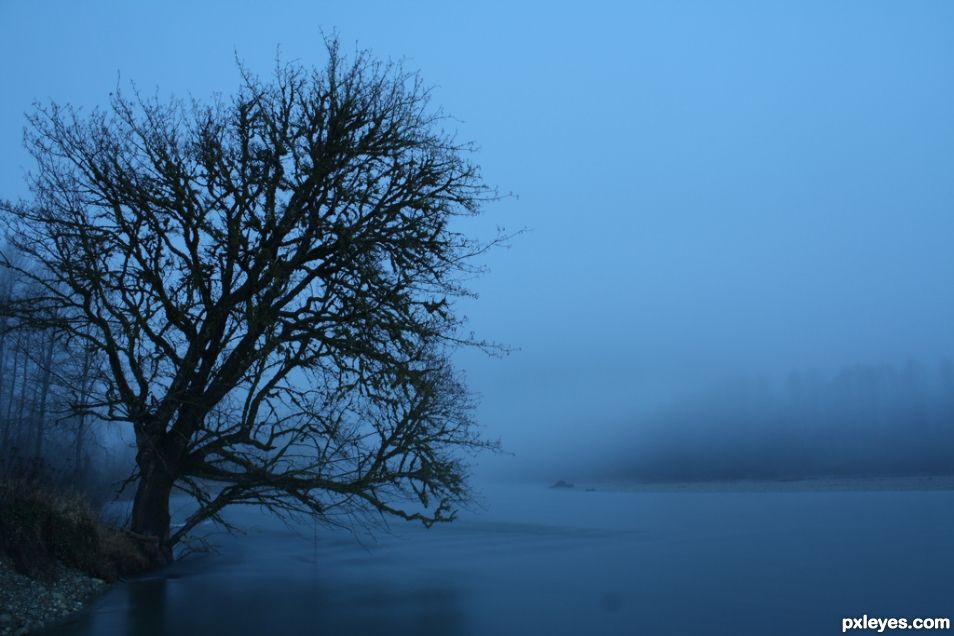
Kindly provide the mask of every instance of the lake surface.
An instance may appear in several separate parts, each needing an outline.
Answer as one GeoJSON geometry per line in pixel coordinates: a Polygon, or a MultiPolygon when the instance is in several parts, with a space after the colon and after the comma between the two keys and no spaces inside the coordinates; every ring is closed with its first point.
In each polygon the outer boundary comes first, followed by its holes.
{"type": "Polygon", "coordinates": [[[723,489],[643,491],[588,491],[522,485],[481,487],[481,506],[464,512],[456,523],[429,529],[397,523],[372,538],[308,524],[290,527],[256,510],[240,510],[230,517],[248,530],[244,536],[213,535],[219,551],[183,560],[156,574],[115,585],[89,609],[47,633],[110,635],[122,634],[503,635],[513,634],[784,635],[840,634],[842,617],[954,617],[954,491],[949,490],[723,489]]]}

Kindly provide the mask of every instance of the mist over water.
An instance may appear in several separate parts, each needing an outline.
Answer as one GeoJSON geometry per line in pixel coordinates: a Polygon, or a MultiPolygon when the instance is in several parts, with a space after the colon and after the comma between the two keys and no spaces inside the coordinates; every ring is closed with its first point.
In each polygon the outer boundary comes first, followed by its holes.
{"type": "Polygon", "coordinates": [[[541,466],[537,475],[562,475],[593,480],[635,480],[641,482],[844,477],[954,476],[954,367],[949,361],[928,368],[909,360],[904,365],[856,365],[834,374],[792,372],[780,380],[767,376],[727,380],[635,415],[620,425],[612,438],[583,445],[562,460],[555,456],[541,466]]]}

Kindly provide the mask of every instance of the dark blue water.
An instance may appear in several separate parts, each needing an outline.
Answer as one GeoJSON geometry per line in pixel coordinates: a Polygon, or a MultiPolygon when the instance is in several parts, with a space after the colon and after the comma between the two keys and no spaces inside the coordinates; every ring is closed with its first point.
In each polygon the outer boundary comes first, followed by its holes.
{"type": "Polygon", "coordinates": [[[509,634],[784,635],[840,634],[842,616],[954,617],[954,491],[915,491],[591,492],[548,489],[542,486],[484,487],[482,510],[467,511],[457,523],[430,529],[398,524],[370,539],[331,529],[304,524],[290,528],[256,510],[241,510],[230,517],[249,531],[243,536],[214,535],[219,551],[182,561],[157,574],[116,585],[86,612],[49,632],[57,634],[156,634],[505,635],[509,634]]]}

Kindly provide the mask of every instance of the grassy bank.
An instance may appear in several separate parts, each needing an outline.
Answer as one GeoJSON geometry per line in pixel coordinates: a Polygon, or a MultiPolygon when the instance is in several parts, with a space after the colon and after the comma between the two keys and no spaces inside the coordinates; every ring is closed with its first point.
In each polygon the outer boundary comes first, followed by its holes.
{"type": "Polygon", "coordinates": [[[81,494],[73,493],[58,493],[36,484],[22,481],[0,482],[0,549],[11,561],[17,572],[40,580],[49,577],[58,562],[93,577],[109,581],[143,570],[147,565],[135,542],[121,530],[104,523],[100,515],[81,494]]]}
{"type": "Polygon", "coordinates": [[[105,522],[92,504],[82,494],[56,491],[35,481],[10,480],[0,482],[0,611],[0,634],[26,633],[58,619],[79,608],[87,599],[106,588],[105,583],[145,570],[148,564],[135,542],[120,529],[105,522]]]}

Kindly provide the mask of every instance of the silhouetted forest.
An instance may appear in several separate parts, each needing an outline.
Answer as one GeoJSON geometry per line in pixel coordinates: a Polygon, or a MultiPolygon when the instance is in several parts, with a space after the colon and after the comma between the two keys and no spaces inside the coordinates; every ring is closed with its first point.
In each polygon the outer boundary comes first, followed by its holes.
{"type": "Polygon", "coordinates": [[[763,379],[737,381],[690,400],[684,400],[637,423],[631,441],[623,444],[617,459],[609,464],[611,477],[642,480],[771,479],[834,476],[843,477],[941,475],[954,475],[954,364],[948,361],[930,368],[911,362],[901,365],[858,365],[831,376],[814,373],[792,373],[782,382],[763,379]]]}
{"type": "MultiPolygon", "coordinates": [[[[86,407],[93,388],[103,373],[102,352],[80,344],[55,329],[41,328],[7,317],[0,317],[0,476],[37,478],[80,489],[98,498],[112,496],[117,480],[128,476],[131,466],[131,451],[106,433],[104,422],[92,415],[86,407]]],[[[28,296],[31,292],[28,283],[10,269],[0,269],[0,303],[5,303],[13,296],[28,296]]]]}

